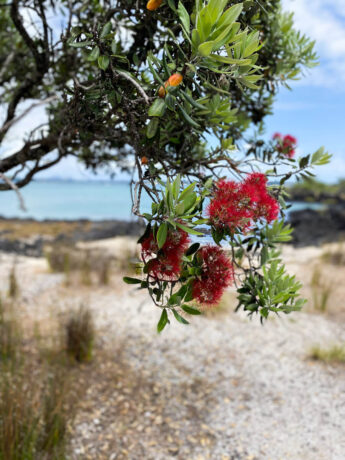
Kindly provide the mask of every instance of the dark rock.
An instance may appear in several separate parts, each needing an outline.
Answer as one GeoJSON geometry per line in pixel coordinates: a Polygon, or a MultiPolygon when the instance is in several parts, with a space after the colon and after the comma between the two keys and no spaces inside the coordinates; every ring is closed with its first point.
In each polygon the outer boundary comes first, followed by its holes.
{"type": "MultiPolygon", "coordinates": [[[[10,232],[2,232],[0,235],[0,251],[35,257],[41,257],[44,253],[44,247],[47,243],[51,244],[60,243],[72,244],[81,241],[90,241],[116,237],[117,236],[129,236],[138,237],[143,233],[145,226],[144,221],[127,221],[113,220],[92,222],[85,220],[77,220],[78,225],[77,229],[68,234],[62,233],[54,237],[43,235],[34,235],[29,238],[17,239],[11,238],[10,232]]],[[[27,223],[32,223],[33,219],[23,220],[17,219],[21,226],[27,223]]],[[[43,222],[53,224],[57,221],[46,221],[43,222]]],[[[36,222],[38,226],[40,222],[36,222]]]]}
{"type": "Polygon", "coordinates": [[[339,241],[345,237],[345,206],[331,206],[323,210],[318,211],[309,209],[305,209],[300,211],[291,212],[289,216],[289,221],[294,229],[292,244],[299,246],[320,245],[320,244],[339,241]]]}

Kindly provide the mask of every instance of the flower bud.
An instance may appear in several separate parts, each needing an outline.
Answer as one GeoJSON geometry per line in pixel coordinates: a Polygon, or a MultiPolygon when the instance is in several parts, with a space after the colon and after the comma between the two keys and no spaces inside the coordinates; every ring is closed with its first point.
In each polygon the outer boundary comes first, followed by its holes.
{"type": "Polygon", "coordinates": [[[162,3],[162,0],[149,0],[147,4],[147,9],[151,11],[153,11],[159,8],[162,3]]]}

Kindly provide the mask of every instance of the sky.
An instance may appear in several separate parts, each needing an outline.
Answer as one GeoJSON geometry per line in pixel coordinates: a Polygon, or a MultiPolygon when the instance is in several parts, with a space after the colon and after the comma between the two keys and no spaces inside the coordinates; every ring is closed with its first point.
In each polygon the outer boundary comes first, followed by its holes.
{"type": "MultiPolygon", "coordinates": [[[[298,138],[298,154],[312,153],[323,145],[333,156],[331,163],[315,171],[319,179],[329,182],[333,182],[340,178],[345,178],[345,144],[343,139],[345,131],[344,126],[345,118],[344,114],[345,104],[345,15],[344,0],[283,0],[284,9],[294,12],[296,28],[316,41],[316,49],[318,53],[320,65],[310,70],[303,79],[292,84],[292,91],[281,88],[274,107],[274,114],[268,117],[266,124],[268,138],[275,132],[288,133],[298,138]]],[[[39,174],[41,179],[54,177],[78,179],[82,180],[95,178],[73,158],[67,158],[54,167],[39,174]]],[[[44,116],[44,110],[41,106],[35,110],[12,130],[5,147],[6,155],[15,150],[21,138],[20,133],[30,128],[32,121],[44,116]]],[[[105,179],[106,175],[100,174],[95,179],[105,179]]],[[[118,174],[119,179],[126,178],[118,174]]]]}

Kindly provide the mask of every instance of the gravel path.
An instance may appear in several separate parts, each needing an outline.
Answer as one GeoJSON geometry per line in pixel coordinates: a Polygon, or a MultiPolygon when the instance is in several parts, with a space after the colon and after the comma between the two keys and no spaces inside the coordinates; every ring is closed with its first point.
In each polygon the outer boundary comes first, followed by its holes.
{"type": "MultiPolygon", "coordinates": [[[[306,355],[315,343],[326,346],[345,341],[344,324],[331,316],[301,313],[270,320],[262,327],[256,319],[251,321],[242,314],[235,314],[229,309],[213,316],[193,317],[191,326],[183,326],[175,321],[159,336],[154,332],[159,313],[142,293],[116,279],[111,287],[77,289],[64,287],[59,276],[44,273],[44,261],[35,260],[36,275],[30,284],[25,283],[22,294],[26,300],[23,304],[24,313],[44,316],[53,309],[63,311],[78,306],[81,301],[88,303],[94,313],[105,358],[81,369],[80,406],[73,428],[74,432],[72,443],[73,459],[106,459],[159,460],[246,459],[345,460],[345,365],[327,365],[309,360],[306,355]]],[[[20,258],[17,269],[24,279],[28,275],[31,259],[20,258]]]]}

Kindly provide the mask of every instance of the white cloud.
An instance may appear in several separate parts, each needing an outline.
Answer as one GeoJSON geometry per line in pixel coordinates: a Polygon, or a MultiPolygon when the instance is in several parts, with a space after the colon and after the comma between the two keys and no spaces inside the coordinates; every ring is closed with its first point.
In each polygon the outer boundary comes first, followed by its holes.
{"type": "Polygon", "coordinates": [[[345,80],[345,15],[344,0],[283,0],[284,10],[293,11],[294,15],[296,28],[311,38],[316,41],[316,48],[320,58],[320,66],[312,70],[307,77],[302,80],[300,84],[328,87],[336,87],[340,89],[344,86],[345,80]]]}

